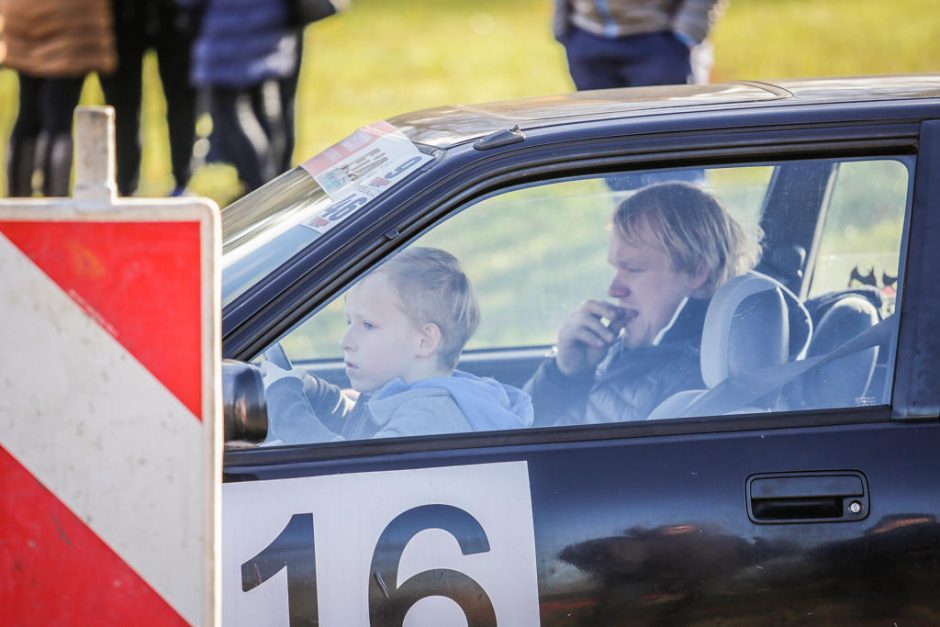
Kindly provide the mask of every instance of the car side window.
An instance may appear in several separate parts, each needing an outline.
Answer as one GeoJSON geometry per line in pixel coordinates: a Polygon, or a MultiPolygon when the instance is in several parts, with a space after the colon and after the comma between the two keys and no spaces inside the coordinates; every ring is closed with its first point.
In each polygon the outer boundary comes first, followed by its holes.
{"type": "MultiPolygon", "coordinates": [[[[751,233],[758,229],[764,197],[774,170],[770,165],[740,167],[632,173],[601,178],[585,178],[511,189],[483,198],[424,235],[415,245],[443,247],[459,258],[472,278],[483,309],[480,327],[467,344],[467,352],[528,346],[544,348],[553,344],[565,315],[590,293],[604,295],[611,273],[605,258],[611,214],[619,201],[640,187],[658,180],[697,181],[706,186],[751,233]]],[[[302,362],[340,358],[342,351],[335,342],[319,341],[315,338],[339,338],[343,327],[343,303],[339,298],[284,339],[284,346],[292,360],[302,362]]]]}
{"type": "Polygon", "coordinates": [[[850,161],[837,164],[830,199],[825,214],[809,296],[814,297],[828,292],[850,288],[871,288],[881,294],[882,302],[879,307],[882,314],[887,315],[894,312],[899,271],[899,255],[908,200],[909,172],[903,161],[885,159],[850,161]]]}
{"type": "Polygon", "coordinates": [[[746,164],[617,173],[522,185],[482,197],[433,227],[280,340],[293,365],[310,376],[292,403],[272,402],[271,382],[285,378],[269,366],[269,414],[305,404],[324,429],[305,435],[305,419],[283,418],[280,442],[336,440],[667,419],[692,416],[802,410],[888,403],[892,351],[866,346],[835,361],[825,356],[893,313],[913,160],[883,158],[746,164]],[[793,242],[808,251],[801,290],[784,288],[783,278],[754,271],[765,240],[779,242],[783,234],[761,232],[761,225],[781,224],[770,209],[802,222],[815,241],[793,242]],[[736,393],[757,372],[776,382],[773,386],[736,393]],[[793,165],[818,170],[822,176],[788,177],[779,175],[793,165]],[[783,371],[799,360],[813,366],[792,376],[783,371]],[[819,193],[799,193],[798,185],[820,185],[819,193]],[[437,271],[453,275],[442,283],[431,277],[437,271]]]}

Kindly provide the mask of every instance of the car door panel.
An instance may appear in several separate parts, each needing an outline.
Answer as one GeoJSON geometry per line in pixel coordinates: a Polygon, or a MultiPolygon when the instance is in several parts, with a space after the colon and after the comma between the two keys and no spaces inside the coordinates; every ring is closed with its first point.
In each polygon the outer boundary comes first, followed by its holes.
{"type": "Polygon", "coordinates": [[[903,592],[924,584],[938,572],[930,564],[940,552],[940,528],[936,523],[938,499],[922,499],[933,488],[928,477],[937,470],[932,451],[940,434],[936,426],[876,426],[856,428],[791,429],[697,437],[665,437],[586,450],[532,471],[533,480],[557,487],[571,483],[570,473],[584,481],[566,494],[576,497],[556,516],[542,514],[540,492],[532,489],[541,573],[561,572],[572,565],[589,592],[576,594],[559,585],[550,591],[547,577],[541,580],[543,597],[558,602],[559,613],[543,617],[543,624],[691,624],[729,620],[742,624],[761,623],[766,616],[847,624],[878,624],[889,616],[911,621],[938,616],[938,606],[923,607],[923,596],[903,592]],[[748,519],[745,485],[748,477],[757,473],[851,471],[862,473],[871,484],[871,511],[865,519],[852,522],[811,522],[758,525],[748,519]],[[925,473],[922,480],[899,490],[913,464],[925,473]],[[569,623],[568,613],[580,605],[579,622],[569,623]],[[579,540],[568,529],[580,529],[579,540]]]}
{"type": "MultiPolygon", "coordinates": [[[[506,497],[513,474],[501,474],[503,468],[525,466],[530,494],[535,564],[520,564],[518,553],[495,541],[486,550],[525,577],[537,578],[541,625],[689,624],[702,621],[752,625],[770,614],[788,619],[857,624],[882,624],[886,620],[925,622],[940,618],[940,602],[924,604],[936,595],[918,593],[940,574],[940,500],[932,486],[940,462],[933,453],[940,441],[940,424],[873,424],[648,437],[602,441],[426,453],[333,462],[275,465],[230,474],[230,479],[274,480],[264,491],[295,477],[330,476],[341,468],[346,477],[376,477],[361,473],[390,473],[385,480],[399,483],[410,471],[448,472],[463,469],[483,487],[478,499],[506,497]],[[870,489],[870,511],[861,520],[836,522],[754,523],[748,516],[747,480],[753,475],[806,473],[864,477],[870,489]]],[[[317,514],[317,530],[348,523],[341,508],[317,514]]],[[[348,574],[318,559],[317,581],[345,581],[348,574]]],[[[272,529],[285,528],[293,514],[288,493],[281,493],[280,518],[267,524],[272,529]]],[[[381,526],[402,513],[393,508],[355,524],[381,526]]],[[[440,593],[431,583],[416,584],[412,599],[440,593]]],[[[432,492],[417,491],[415,504],[437,505],[432,492]]],[[[352,580],[369,581],[368,560],[363,559],[352,580]]],[[[464,558],[442,563],[475,573],[464,558]]],[[[368,493],[350,493],[340,499],[369,501],[368,493]]],[[[499,530],[491,521],[480,528],[491,536],[499,530]]],[[[467,490],[468,480],[450,484],[453,491],[467,490]]],[[[227,529],[225,533],[250,537],[248,530],[227,529]]],[[[283,547],[302,556],[310,547],[283,547]]],[[[467,505],[470,517],[486,518],[467,505]]],[[[524,506],[512,520],[527,518],[524,506]]],[[[347,546],[357,554],[370,548],[347,546]]]]}

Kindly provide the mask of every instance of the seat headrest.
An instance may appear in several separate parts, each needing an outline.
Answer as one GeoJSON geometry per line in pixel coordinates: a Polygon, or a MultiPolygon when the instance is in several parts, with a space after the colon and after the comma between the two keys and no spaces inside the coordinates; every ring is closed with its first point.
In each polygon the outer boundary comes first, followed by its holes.
{"type": "Polygon", "coordinates": [[[709,389],[729,377],[742,372],[785,363],[804,356],[812,331],[809,314],[796,297],[778,281],[755,271],[731,279],[718,289],[712,299],[706,314],[701,349],[701,366],[703,380],[709,389]]]}

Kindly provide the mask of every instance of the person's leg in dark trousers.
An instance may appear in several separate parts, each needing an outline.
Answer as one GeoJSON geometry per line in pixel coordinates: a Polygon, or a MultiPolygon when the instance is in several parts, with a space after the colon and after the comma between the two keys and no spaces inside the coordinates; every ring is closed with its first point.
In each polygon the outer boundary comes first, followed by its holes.
{"type": "Polygon", "coordinates": [[[251,92],[252,109],[259,124],[267,137],[270,155],[270,160],[276,174],[282,171],[279,164],[283,162],[288,141],[286,124],[283,115],[283,109],[279,81],[272,79],[264,82],[251,92]]]}
{"type": "Polygon", "coordinates": [[[246,191],[252,191],[273,176],[273,165],[267,136],[257,118],[252,105],[252,92],[261,86],[255,86],[250,88],[236,89],[221,87],[213,87],[210,91],[210,112],[213,123],[213,136],[218,142],[222,158],[234,165],[240,178],[246,184],[246,191]]]}
{"type": "Polygon", "coordinates": [[[677,84],[686,84],[690,82],[692,73],[691,64],[691,50],[671,33],[661,32],[624,38],[622,42],[628,53],[625,57],[627,61],[623,67],[623,76],[630,86],[639,86],[677,84]]]}
{"type": "Polygon", "coordinates": [[[297,89],[298,77],[302,55],[302,44],[303,30],[299,29],[295,34],[295,47],[294,72],[285,78],[267,81],[257,90],[253,92],[252,105],[259,122],[268,138],[273,162],[276,174],[290,169],[294,146],[294,102],[297,89]]]}
{"type": "Polygon", "coordinates": [[[174,2],[166,2],[161,4],[160,29],[155,39],[160,75],[167,104],[168,124],[172,171],[175,181],[175,193],[185,188],[191,178],[193,145],[195,140],[196,92],[188,80],[190,73],[190,54],[195,34],[195,25],[189,21],[189,15],[178,8],[174,2]]]}
{"type": "Polygon", "coordinates": [[[601,37],[574,27],[564,42],[569,64],[569,71],[578,90],[613,88],[687,83],[691,73],[690,50],[671,34],[667,32],[628,36],[614,39],[601,37]]]}
{"type": "Polygon", "coordinates": [[[566,35],[564,42],[570,73],[577,91],[623,87],[628,87],[620,70],[623,59],[620,50],[607,39],[592,34],[572,26],[571,31],[566,35]]]}
{"type": "Polygon", "coordinates": [[[85,77],[66,78],[43,79],[40,94],[40,113],[43,131],[47,138],[41,158],[43,173],[43,194],[47,197],[59,197],[68,196],[71,171],[73,146],[71,132],[73,113],[79,101],[85,77]]]}
{"type": "Polygon", "coordinates": [[[137,187],[141,160],[140,131],[140,117],[142,93],[142,67],[143,57],[148,44],[146,28],[146,17],[145,5],[134,0],[114,0],[113,11],[117,51],[119,63],[114,74],[100,77],[106,100],[115,110],[116,174],[118,190],[121,195],[130,196],[137,187]]]}
{"type": "Polygon", "coordinates": [[[291,167],[295,142],[295,102],[303,56],[304,42],[304,28],[299,28],[296,33],[296,43],[295,70],[291,75],[278,81],[280,95],[281,115],[284,127],[284,144],[279,161],[275,163],[279,172],[286,171],[291,167]]]}
{"type": "Polygon", "coordinates": [[[280,114],[283,130],[283,144],[278,157],[277,168],[278,172],[283,172],[291,168],[295,142],[295,130],[294,105],[297,86],[297,77],[291,77],[278,81],[279,101],[281,109],[280,114]]]}
{"type": "Polygon", "coordinates": [[[39,100],[41,80],[19,72],[19,112],[10,136],[7,158],[8,197],[29,197],[33,194],[32,179],[36,164],[36,150],[41,128],[41,121],[39,113],[39,100]]]}

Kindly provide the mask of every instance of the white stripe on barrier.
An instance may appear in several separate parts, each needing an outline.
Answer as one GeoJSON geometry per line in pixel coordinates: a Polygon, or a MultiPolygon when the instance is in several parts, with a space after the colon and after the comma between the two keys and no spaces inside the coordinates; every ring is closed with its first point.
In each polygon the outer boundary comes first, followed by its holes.
{"type": "MultiPolygon", "coordinates": [[[[206,590],[194,585],[190,577],[178,577],[178,571],[203,561],[205,521],[194,515],[179,519],[180,506],[162,507],[161,497],[170,485],[176,504],[182,493],[189,495],[189,512],[206,512],[201,472],[193,472],[192,464],[202,465],[202,423],[165,387],[9,241],[0,234],[0,335],[0,427],[4,447],[77,515],[181,614],[189,624],[199,623],[206,590]],[[30,416],[70,415],[69,428],[56,430],[30,416]],[[128,520],[140,521],[132,528],[128,520]]],[[[172,303],[154,303],[154,307],[172,307],[172,303]]]]}

